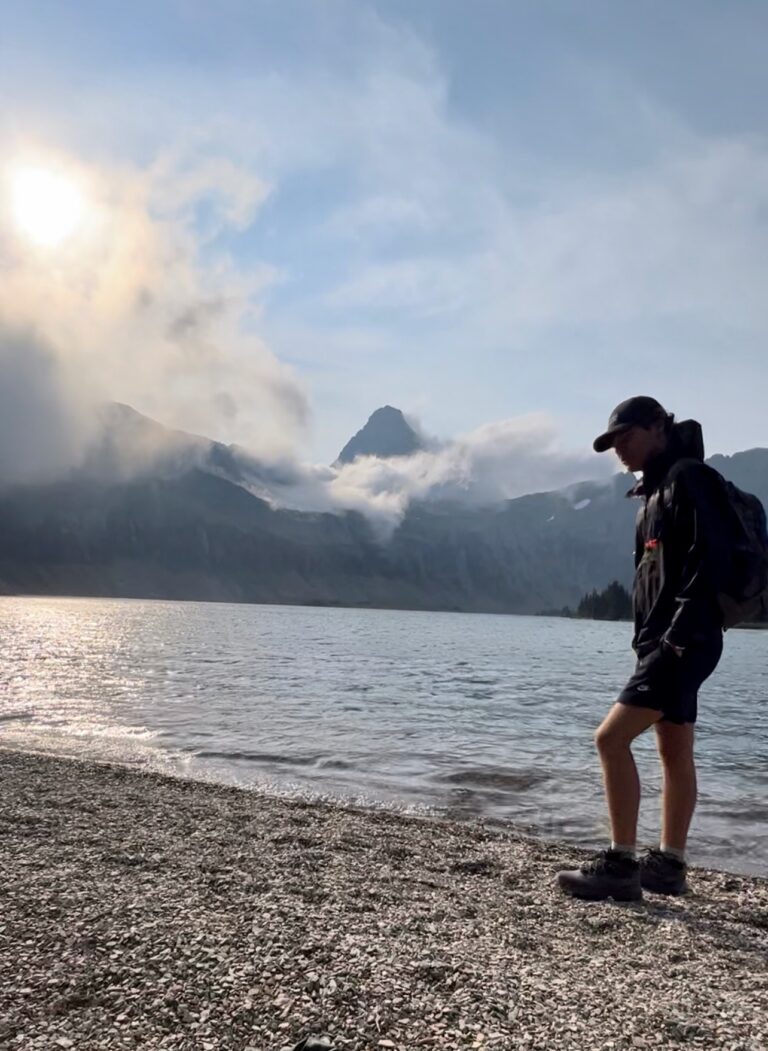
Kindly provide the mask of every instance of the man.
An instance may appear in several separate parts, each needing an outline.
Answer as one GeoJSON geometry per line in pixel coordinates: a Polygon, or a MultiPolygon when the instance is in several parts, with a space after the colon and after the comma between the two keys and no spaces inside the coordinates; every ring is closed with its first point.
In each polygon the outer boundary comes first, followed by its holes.
{"type": "Polygon", "coordinates": [[[678,424],[653,397],[634,397],[620,404],[611,415],[607,430],[593,442],[597,453],[614,448],[620,461],[630,472],[642,472],[642,479],[628,495],[643,498],[637,521],[633,599],[635,626],[633,646],[637,656],[637,667],[596,734],[612,833],[612,844],[580,869],[558,873],[559,886],[568,894],[590,900],[638,900],[643,890],[676,895],[687,891],[685,850],[688,832],[696,801],[696,776],[693,751],[698,689],[716,667],[721,655],[723,620],[717,597],[717,566],[723,564],[724,512],[716,474],[705,466],[701,427],[693,421],[678,424]],[[653,725],[663,773],[661,846],[636,859],[636,836],[641,787],[630,746],[634,739],[653,725]]]}

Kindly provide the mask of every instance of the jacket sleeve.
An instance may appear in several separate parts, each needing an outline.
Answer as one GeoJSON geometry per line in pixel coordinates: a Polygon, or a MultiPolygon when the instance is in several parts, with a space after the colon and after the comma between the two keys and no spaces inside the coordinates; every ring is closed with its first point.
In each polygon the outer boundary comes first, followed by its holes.
{"type": "Polygon", "coordinates": [[[683,470],[673,484],[671,507],[676,558],[679,570],[675,592],[675,612],[664,638],[669,644],[684,648],[722,623],[717,599],[718,587],[718,568],[724,564],[726,538],[727,534],[722,495],[717,477],[703,465],[683,470]]]}
{"type": "MultiPolygon", "coordinates": [[[[642,507],[637,513],[635,525],[635,535],[634,564],[636,573],[644,552],[644,539],[642,526],[643,516],[642,507]]],[[[632,602],[633,606],[633,635],[631,645],[633,650],[637,650],[638,639],[641,626],[637,611],[636,596],[636,582],[633,586],[632,602]]]]}

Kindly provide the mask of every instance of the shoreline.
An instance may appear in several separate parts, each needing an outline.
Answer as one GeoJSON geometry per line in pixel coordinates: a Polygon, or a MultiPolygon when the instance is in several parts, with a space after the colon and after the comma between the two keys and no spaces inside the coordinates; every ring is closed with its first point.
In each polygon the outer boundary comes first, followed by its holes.
{"type": "Polygon", "coordinates": [[[565,898],[553,884],[556,868],[579,864],[587,852],[508,829],[332,802],[310,802],[100,763],[1,750],[0,834],[6,865],[0,889],[0,1048],[178,1048],[199,1051],[289,1051],[303,1036],[327,1034],[333,1048],[557,1048],[704,1047],[758,1051],[768,1031],[768,879],[692,868],[690,895],[678,900],[649,895],[639,904],[581,903],[565,898]]]}
{"type": "Polygon", "coordinates": [[[160,596],[155,594],[146,596],[90,593],[76,593],[52,591],[28,592],[13,592],[0,590],[0,599],[52,599],[94,601],[178,603],[286,608],[293,608],[317,610],[348,610],[393,613],[416,613],[532,617],[549,616],[535,610],[527,611],[496,608],[446,606],[419,604],[407,605],[377,605],[366,602],[352,604],[334,601],[304,601],[239,599],[232,597],[182,597],[175,595],[160,596]]]}
{"type": "MultiPolygon", "coordinates": [[[[108,594],[49,592],[20,592],[4,591],[0,586],[0,598],[54,599],[96,601],[179,603],[243,606],[263,606],[281,608],[358,610],[393,613],[436,613],[470,615],[505,616],[623,624],[632,624],[632,617],[610,618],[598,618],[564,613],[555,609],[522,611],[518,610],[466,608],[417,605],[400,605],[377,606],[366,603],[348,604],[332,601],[311,601],[305,602],[240,600],[232,598],[196,598],[152,595],[148,596],[108,594]]],[[[768,630],[768,621],[738,623],[727,630],[768,630]]]]}
{"type": "MultiPolygon", "coordinates": [[[[0,756],[7,752],[45,759],[58,759],[91,765],[123,769],[129,772],[238,790],[269,799],[294,800],[307,805],[330,805],[365,813],[382,812],[464,826],[478,825],[489,831],[520,836],[538,844],[565,851],[574,850],[586,856],[605,846],[605,835],[565,837],[562,830],[558,834],[546,826],[518,820],[508,815],[499,816],[477,809],[465,810],[459,805],[410,800],[401,794],[385,795],[368,794],[363,790],[323,789],[322,784],[288,779],[283,787],[275,780],[268,783],[228,778],[219,771],[194,770],[185,772],[152,762],[147,758],[103,758],[96,755],[32,746],[21,741],[5,744],[0,735],[0,756]]],[[[728,876],[768,878],[768,867],[759,854],[738,853],[720,857],[694,838],[689,842],[689,865],[728,876]]],[[[650,835],[643,835],[638,842],[638,850],[657,842],[650,835]]]]}

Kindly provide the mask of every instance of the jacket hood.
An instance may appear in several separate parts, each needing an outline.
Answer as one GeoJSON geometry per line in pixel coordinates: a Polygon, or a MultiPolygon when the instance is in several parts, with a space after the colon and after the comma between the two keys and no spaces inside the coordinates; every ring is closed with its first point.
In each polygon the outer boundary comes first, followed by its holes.
{"type": "Polygon", "coordinates": [[[704,439],[701,424],[694,420],[685,420],[673,425],[671,435],[671,442],[673,454],[675,459],[689,458],[704,461],[705,457],[704,439]]]}
{"type": "Polygon", "coordinates": [[[642,479],[626,494],[630,497],[646,496],[655,489],[675,462],[682,459],[693,459],[704,462],[705,455],[702,426],[696,420],[687,420],[673,424],[666,450],[645,469],[642,479]]]}

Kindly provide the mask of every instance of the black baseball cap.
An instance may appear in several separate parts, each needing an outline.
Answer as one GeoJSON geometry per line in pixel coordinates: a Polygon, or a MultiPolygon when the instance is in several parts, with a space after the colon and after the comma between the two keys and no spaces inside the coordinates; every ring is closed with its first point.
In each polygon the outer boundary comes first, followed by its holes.
{"type": "Polygon", "coordinates": [[[634,426],[640,426],[649,427],[667,414],[664,408],[656,399],[646,396],[637,396],[624,401],[614,409],[610,416],[606,431],[593,441],[593,449],[599,453],[606,451],[614,446],[615,438],[621,433],[634,426]]]}

